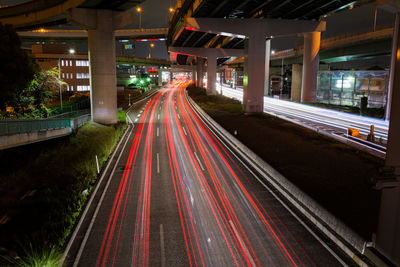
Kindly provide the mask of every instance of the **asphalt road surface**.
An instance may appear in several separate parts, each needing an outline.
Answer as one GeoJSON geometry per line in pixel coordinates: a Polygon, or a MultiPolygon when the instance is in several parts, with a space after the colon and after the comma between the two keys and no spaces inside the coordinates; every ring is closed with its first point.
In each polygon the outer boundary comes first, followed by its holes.
{"type": "Polygon", "coordinates": [[[179,81],[162,89],[151,98],[134,107],[128,114],[133,124],[111,162],[114,167],[105,173],[105,179],[91,204],[68,253],[65,265],[70,266],[255,266],[341,266],[347,261],[328,249],[318,240],[262,185],[252,175],[213,135],[188,103],[184,93],[187,82],[179,81]]]}
{"type": "MultiPolygon", "coordinates": [[[[342,112],[288,101],[276,99],[270,97],[264,96],[264,112],[273,115],[277,115],[290,120],[301,125],[307,125],[319,129],[331,132],[340,135],[346,134],[348,128],[355,128],[360,130],[360,134],[365,137],[369,134],[371,124],[375,126],[375,137],[382,140],[386,144],[388,131],[388,122],[380,119],[342,112]]],[[[228,97],[234,98],[242,102],[243,96],[243,89],[234,89],[217,84],[217,91],[220,92],[222,87],[222,94],[228,97]]]]}

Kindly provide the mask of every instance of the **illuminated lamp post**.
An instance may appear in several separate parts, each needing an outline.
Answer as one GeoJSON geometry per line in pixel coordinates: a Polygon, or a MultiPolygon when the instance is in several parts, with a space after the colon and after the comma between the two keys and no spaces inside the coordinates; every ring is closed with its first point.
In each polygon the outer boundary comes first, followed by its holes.
{"type": "Polygon", "coordinates": [[[149,53],[148,57],[150,60],[151,56],[151,49],[155,47],[154,43],[150,43],[149,48],[149,53]]]}
{"type": "MultiPolygon", "coordinates": [[[[61,57],[59,57],[58,60],[58,65],[59,71],[58,75],[59,83],[59,90],[60,100],[61,114],[63,111],[62,94],[62,86],[60,81],[61,79],[61,66],[60,61],[61,63],[61,57]]],[[[70,48],[68,52],[72,55],[73,54],[75,54],[75,49],[71,48],[70,48]]]]}
{"type": "Polygon", "coordinates": [[[137,7],[136,10],[139,15],[139,27],[141,30],[141,18],[142,8],[141,7],[137,7]]]}

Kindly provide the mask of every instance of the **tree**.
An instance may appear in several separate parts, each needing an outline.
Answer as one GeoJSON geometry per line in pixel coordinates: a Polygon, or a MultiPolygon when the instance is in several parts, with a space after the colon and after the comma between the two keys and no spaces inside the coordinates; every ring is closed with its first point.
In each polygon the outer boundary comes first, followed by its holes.
{"type": "Polygon", "coordinates": [[[58,90],[59,86],[66,86],[67,84],[63,81],[58,78],[59,70],[57,67],[51,69],[38,72],[34,75],[34,77],[27,87],[21,93],[17,95],[16,104],[19,108],[19,110],[24,116],[27,111],[33,113],[37,117],[48,117],[48,111],[45,105],[48,103],[58,90]]]}
{"type": "Polygon", "coordinates": [[[0,101],[0,110],[4,111],[7,104],[11,105],[15,105],[19,95],[23,92],[28,84],[33,78],[36,68],[33,62],[21,48],[21,43],[19,38],[13,27],[9,24],[4,25],[0,22],[0,101]]]}

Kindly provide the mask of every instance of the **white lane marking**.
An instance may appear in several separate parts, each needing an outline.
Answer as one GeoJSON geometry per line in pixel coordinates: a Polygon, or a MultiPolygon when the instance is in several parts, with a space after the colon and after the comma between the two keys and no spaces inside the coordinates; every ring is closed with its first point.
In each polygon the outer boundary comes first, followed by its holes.
{"type": "Polygon", "coordinates": [[[205,170],[203,167],[203,166],[196,152],[194,152],[194,154],[200,166],[203,171],[205,170]]]}
{"type": "Polygon", "coordinates": [[[177,114],[179,119],[180,119],[180,115],[178,114],[177,114]]]}
{"type": "Polygon", "coordinates": [[[138,119],[141,115],[142,114],[137,114],[138,119]]]}
{"type": "Polygon", "coordinates": [[[182,128],[184,132],[184,133],[187,137],[187,133],[184,127],[182,125],[182,128]]]}
{"type": "MultiPolygon", "coordinates": [[[[107,190],[117,167],[124,150],[133,132],[134,127],[132,127],[128,137],[125,142],[123,147],[111,172],[109,178],[102,194],[97,205],[94,213],[90,222],[88,229],[85,234],[74,262],[73,267],[79,266],[78,265],[87,241],[98,213],[101,206],[107,190]]],[[[98,185],[92,193],[91,198],[88,203],[79,223],[76,229],[79,229],[85,217],[88,210],[102,180],[107,172],[107,170],[112,161],[110,160],[105,170],[98,183],[98,185]]],[[[65,252],[65,256],[66,256],[72,244],[71,240],[71,245],[67,248],[65,252]]],[[[117,146],[111,159],[115,156],[116,151],[118,150],[119,146],[117,146]]],[[[71,239],[72,241],[76,235],[74,231],[75,236],[71,239]]]]}
{"type": "Polygon", "coordinates": [[[159,128],[157,128],[157,138],[159,135],[159,128]]]}
{"type": "Polygon", "coordinates": [[[165,247],[164,240],[164,233],[163,224],[160,224],[160,239],[161,255],[161,267],[165,267],[166,265],[165,247]]]}
{"type": "Polygon", "coordinates": [[[136,118],[135,121],[136,123],[138,120],[138,118],[136,118]]]}
{"type": "Polygon", "coordinates": [[[160,118],[160,114],[158,114],[158,121],[160,118]]]}
{"type": "Polygon", "coordinates": [[[229,220],[229,222],[238,240],[246,254],[247,258],[248,257],[251,264],[251,266],[256,266],[256,265],[247,247],[240,236],[235,226],[232,221],[233,220],[229,220]]]}
{"type": "Polygon", "coordinates": [[[157,155],[157,173],[160,173],[160,169],[159,158],[159,153],[157,153],[156,157],[157,155]]]}

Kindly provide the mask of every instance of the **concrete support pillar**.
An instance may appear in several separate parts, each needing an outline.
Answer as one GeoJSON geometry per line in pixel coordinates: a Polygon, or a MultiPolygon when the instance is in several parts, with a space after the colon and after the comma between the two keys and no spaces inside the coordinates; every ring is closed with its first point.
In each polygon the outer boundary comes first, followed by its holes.
{"type": "Polygon", "coordinates": [[[301,102],[315,102],[316,98],[317,77],[319,65],[319,54],[321,34],[320,32],[313,32],[309,33],[304,33],[304,43],[303,66],[302,82],[301,97],[301,102]]]}
{"type": "Polygon", "coordinates": [[[197,83],[196,78],[196,72],[193,68],[192,73],[192,81],[195,85],[197,83]]]}
{"type": "Polygon", "coordinates": [[[90,65],[89,69],[90,73],[91,93],[91,106],[92,120],[102,124],[113,124],[117,123],[117,101],[116,78],[116,66],[115,45],[114,30],[112,24],[112,11],[106,10],[97,10],[97,25],[96,29],[88,29],[88,37],[89,59],[90,65]]]}
{"type": "Polygon", "coordinates": [[[387,96],[387,100],[385,112],[385,120],[390,120],[391,104],[394,84],[394,80],[395,72],[400,70],[397,70],[396,67],[397,55],[398,43],[399,39],[395,36],[399,36],[400,20],[400,14],[396,13],[395,17],[395,21],[394,25],[392,42],[391,59],[391,61],[389,79],[387,96]]]}
{"type": "Polygon", "coordinates": [[[204,63],[204,59],[201,57],[197,57],[197,84],[195,84],[199,87],[203,87],[203,73],[204,63]]]}
{"type": "Polygon", "coordinates": [[[207,57],[207,94],[210,95],[215,95],[216,93],[216,82],[217,62],[217,58],[214,54],[210,53],[209,54],[207,57]]]}
{"type": "Polygon", "coordinates": [[[301,98],[301,94],[302,76],[302,65],[300,64],[293,64],[292,67],[292,72],[291,91],[291,101],[300,102],[301,98]]]}
{"type": "Polygon", "coordinates": [[[158,86],[162,86],[162,70],[160,66],[158,69],[158,86]]]}
{"type": "Polygon", "coordinates": [[[264,96],[267,96],[269,92],[269,83],[270,63],[270,56],[271,44],[270,39],[267,39],[265,45],[265,81],[264,92],[264,96]]]}
{"type": "Polygon", "coordinates": [[[265,77],[270,74],[266,72],[266,64],[270,65],[266,61],[266,47],[270,48],[269,44],[269,40],[267,41],[268,45],[266,45],[265,39],[262,35],[254,34],[245,39],[245,57],[243,84],[244,90],[243,97],[243,101],[244,109],[246,113],[259,113],[263,112],[263,100],[265,84],[265,77]]]}
{"type": "Polygon", "coordinates": [[[114,29],[121,28],[127,26],[133,23],[133,14],[125,12],[116,12],[111,10],[99,9],[92,9],[74,8],[67,11],[67,20],[79,25],[88,30],[89,65],[91,90],[91,105],[92,121],[103,124],[113,124],[117,123],[117,99],[116,76],[116,62],[114,29]]]}
{"type": "Polygon", "coordinates": [[[390,74],[392,79],[392,89],[390,101],[390,117],[387,150],[385,162],[385,168],[392,174],[388,177],[383,177],[377,184],[378,189],[382,189],[382,193],[379,220],[377,235],[376,246],[379,250],[396,264],[400,266],[400,176],[400,89],[400,45],[399,41],[400,37],[399,26],[399,12],[396,15],[396,23],[397,31],[395,30],[396,35],[393,36],[393,41],[396,45],[392,51],[392,61],[390,74]]]}
{"type": "Polygon", "coordinates": [[[381,201],[380,206],[380,212],[378,224],[378,229],[376,241],[376,248],[393,262],[397,265],[400,265],[400,253],[399,255],[400,247],[400,188],[399,181],[397,181],[397,185],[392,186],[388,186],[382,189],[381,201]]]}

